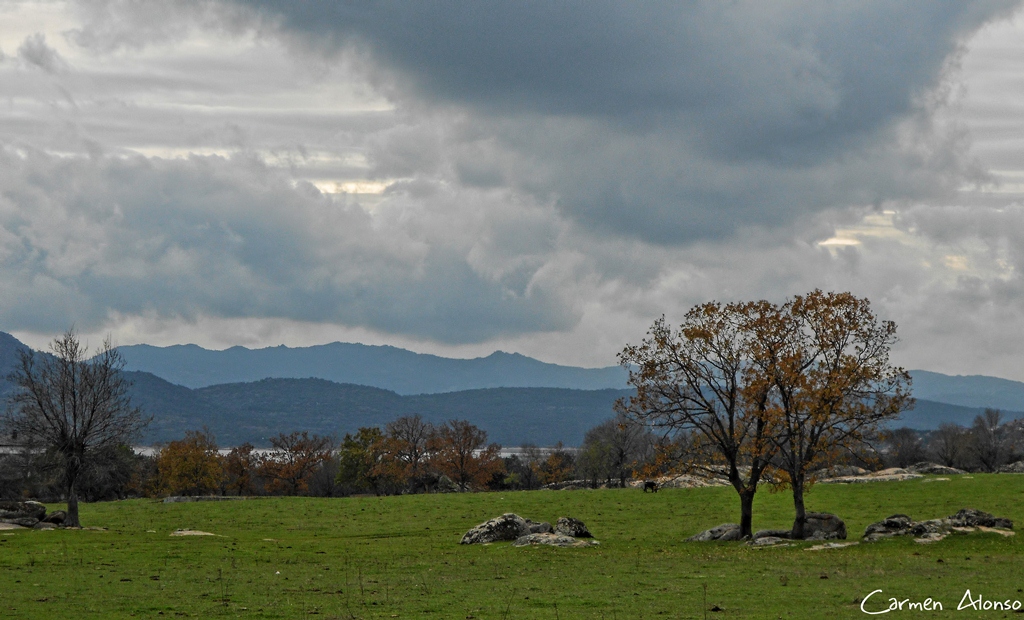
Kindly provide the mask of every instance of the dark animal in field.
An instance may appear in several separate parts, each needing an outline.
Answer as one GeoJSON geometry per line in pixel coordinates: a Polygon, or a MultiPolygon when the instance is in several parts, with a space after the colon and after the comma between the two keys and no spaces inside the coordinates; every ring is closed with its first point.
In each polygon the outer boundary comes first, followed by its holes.
{"type": "Polygon", "coordinates": [[[659,487],[658,482],[650,480],[645,480],[643,487],[643,492],[645,493],[649,491],[656,493],[659,487]]]}

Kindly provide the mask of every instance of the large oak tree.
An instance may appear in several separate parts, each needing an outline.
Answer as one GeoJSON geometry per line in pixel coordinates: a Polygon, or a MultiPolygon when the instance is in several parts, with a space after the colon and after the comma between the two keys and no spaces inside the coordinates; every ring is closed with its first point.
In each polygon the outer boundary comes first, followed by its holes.
{"type": "Polygon", "coordinates": [[[768,385],[762,375],[753,372],[749,360],[753,330],[751,324],[767,310],[760,304],[720,304],[712,302],[697,306],[689,311],[678,329],[672,330],[663,317],[656,321],[640,345],[626,347],[619,356],[620,363],[629,370],[629,383],[636,388],[636,394],[617,403],[619,411],[669,433],[687,433],[690,439],[684,469],[715,475],[724,474],[739,495],[741,507],[741,535],[750,536],[752,532],[752,507],[758,484],[775,451],[775,444],[771,439],[771,419],[766,410],[768,385]]]}
{"type": "Polygon", "coordinates": [[[792,537],[803,538],[806,515],[804,492],[814,481],[814,471],[853,451],[877,433],[882,422],[896,418],[911,405],[909,374],[889,363],[889,350],[896,341],[896,324],[877,320],[868,301],[848,293],[827,293],[817,290],[779,305],[764,301],[723,305],[713,302],[691,308],[676,331],[660,318],[639,346],[627,346],[619,357],[638,393],[617,405],[621,411],[657,427],[688,434],[687,469],[725,475],[741,498],[741,535],[751,535],[752,502],[763,473],[770,468],[778,472],[780,482],[793,488],[795,515],[792,537]]]}
{"type": "Polygon", "coordinates": [[[910,395],[910,376],[905,370],[890,364],[889,351],[896,342],[896,325],[891,321],[879,321],[866,298],[859,298],[848,292],[838,293],[816,290],[802,296],[796,296],[781,306],[759,326],[763,333],[753,340],[757,348],[752,352],[751,361],[765,377],[771,387],[769,393],[778,463],[784,482],[792,488],[795,512],[792,538],[803,539],[806,519],[804,492],[814,481],[814,472],[833,463],[845,454],[851,454],[878,433],[883,422],[895,419],[914,403],[910,395]]]}

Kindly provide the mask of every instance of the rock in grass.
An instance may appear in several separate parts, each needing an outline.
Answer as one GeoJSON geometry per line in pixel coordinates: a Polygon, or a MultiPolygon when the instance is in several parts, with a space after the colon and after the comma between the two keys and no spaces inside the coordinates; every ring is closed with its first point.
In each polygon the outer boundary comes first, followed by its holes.
{"type": "Polygon", "coordinates": [[[65,511],[59,510],[48,514],[40,521],[44,522],[57,525],[63,524],[66,519],[67,515],[65,511]]]}
{"type": "Polygon", "coordinates": [[[460,544],[482,544],[503,541],[514,541],[523,536],[530,533],[530,528],[525,519],[513,513],[507,513],[498,517],[491,519],[472,528],[462,537],[460,544]]]}
{"type": "Polygon", "coordinates": [[[557,521],[554,530],[555,533],[576,538],[593,538],[592,534],[581,520],[570,517],[560,517],[557,521]]]}
{"type": "Polygon", "coordinates": [[[1024,473],[1024,461],[1018,461],[1013,463],[1001,466],[998,470],[998,472],[1003,473],[1024,473]]]}
{"type": "Polygon", "coordinates": [[[560,547],[584,547],[598,544],[598,541],[588,540],[579,540],[573,537],[554,533],[533,533],[522,536],[516,539],[512,544],[517,547],[533,545],[546,545],[560,547]]]}
{"type": "Polygon", "coordinates": [[[911,473],[941,475],[956,475],[966,473],[965,471],[951,467],[929,462],[921,462],[907,468],[911,473]]]}
{"type": "Polygon", "coordinates": [[[10,523],[22,524],[18,520],[34,520],[27,526],[30,527],[45,517],[46,513],[46,508],[43,504],[32,501],[2,501],[0,504],[0,520],[10,523]]]}
{"type": "Polygon", "coordinates": [[[947,519],[952,526],[965,527],[976,527],[980,526],[1009,529],[1012,530],[1013,526],[1012,520],[1005,518],[994,517],[993,515],[979,510],[969,508],[965,508],[950,516],[947,519]]]}
{"type": "Polygon", "coordinates": [[[840,518],[833,514],[812,512],[805,515],[806,519],[804,527],[804,540],[824,540],[847,539],[847,533],[845,522],[840,518]]]}
{"type": "Polygon", "coordinates": [[[996,528],[1004,530],[1013,530],[1013,525],[1010,519],[1000,518],[979,510],[966,508],[949,517],[916,522],[906,515],[899,514],[888,517],[882,521],[870,524],[865,530],[864,537],[868,542],[895,536],[912,535],[920,541],[931,541],[940,540],[953,531],[970,531],[975,528],[996,528]]]}
{"type": "Polygon", "coordinates": [[[909,516],[902,514],[895,514],[886,518],[881,521],[870,524],[866,529],[863,538],[870,540],[877,540],[882,538],[910,534],[910,529],[914,522],[909,516]]]}
{"type": "Polygon", "coordinates": [[[731,523],[726,523],[709,529],[699,533],[686,540],[696,542],[719,541],[735,541],[741,539],[740,533],[741,531],[739,524],[731,523]]]}
{"type": "Polygon", "coordinates": [[[526,518],[526,523],[530,533],[533,534],[544,534],[553,532],[553,528],[549,522],[537,522],[527,519],[526,518]]]}
{"type": "Polygon", "coordinates": [[[18,518],[12,518],[0,519],[0,522],[19,526],[29,528],[33,527],[40,522],[38,519],[31,517],[22,517],[18,518]]]}
{"type": "Polygon", "coordinates": [[[748,544],[754,546],[771,546],[789,544],[789,540],[788,537],[767,536],[762,536],[762,537],[754,539],[747,543],[748,544]]]}
{"type": "Polygon", "coordinates": [[[763,538],[770,537],[786,539],[791,538],[791,530],[787,529],[786,530],[780,529],[767,529],[763,530],[760,530],[754,533],[752,537],[753,542],[763,538]]]}

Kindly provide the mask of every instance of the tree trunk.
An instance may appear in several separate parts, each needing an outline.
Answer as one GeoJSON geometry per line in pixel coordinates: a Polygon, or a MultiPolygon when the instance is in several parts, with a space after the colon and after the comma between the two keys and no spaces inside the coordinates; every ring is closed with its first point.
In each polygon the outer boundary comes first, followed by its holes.
{"type": "Polygon", "coordinates": [[[741,518],[740,523],[741,537],[752,539],[752,516],[753,504],[756,488],[752,488],[739,493],[741,502],[741,518]]]}
{"type": "Polygon", "coordinates": [[[81,471],[81,458],[76,455],[69,457],[65,469],[65,473],[67,500],[67,515],[63,523],[64,527],[80,527],[77,491],[77,480],[81,471]]]}
{"type": "Polygon", "coordinates": [[[799,540],[803,540],[806,520],[806,514],[804,502],[804,480],[802,475],[791,475],[795,512],[795,516],[794,523],[791,535],[792,539],[799,540]]]}

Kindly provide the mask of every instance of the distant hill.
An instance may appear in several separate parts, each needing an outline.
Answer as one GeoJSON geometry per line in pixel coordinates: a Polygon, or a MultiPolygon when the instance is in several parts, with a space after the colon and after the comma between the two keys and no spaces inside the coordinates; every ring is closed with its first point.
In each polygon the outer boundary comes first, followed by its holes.
{"type": "Polygon", "coordinates": [[[586,431],[613,415],[612,406],[616,399],[629,393],[625,390],[580,391],[557,388],[494,388],[429,395],[405,396],[379,388],[335,383],[320,379],[266,379],[250,383],[223,384],[194,390],[169,384],[151,375],[144,382],[136,383],[137,399],[155,419],[148,431],[145,444],[180,438],[185,431],[208,426],[222,445],[236,445],[247,441],[259,445],[268,445],[268,438],[278,433],[299,430],[340,436],[364,426],[382,426],[400,416],[418,414],[428,421],[440,423],[450,419],[466,419],[487,431],[490,440],[506,445],[529,443],[548,446],[560,440],[569,445],[580,445],[586,431]]]}
{"type": "MultiPolygon", "coordinates": [[[[984,413],[985,407],[967,407],[918,398],[913,409],[904,413],[899,419],[888,424],[889,428],[907,427],[919,430],[937,430],[940,424],[947,423],[959,424],[966,427],[971,425],[975,417],[984,413]]],[[[1006,410],[1001,410],[1003,422],[1024,417],[1024,412],[1006,410]]]]}
{"type": "Polygon", "coordinates": [[[921,370],[910,371],[913,381],[913,393],[916,398],[975,408],[993,408],[1012,411],[1024,411],[1024,383],[1000,378],[978,375],[963,376],[959,375],[952,376],[921,370]]]}
{"type": "Polygon", "coordinates": [[[119,347],[129,370],[149,372],[176,384],[196,388],[219,384],[256,381],[266,378],[319,378],[335,382],[371,386],[406,394],[437,393],[496,387],[551,387],[589,390],[626,387],[627,373],[619,367],[589,369],[550,364],[515,353],[496,352],[486,357],[471,359],[456,359],[416,353],[396,347],[341,343],[293,348],[283,346],[259,349],[235,347],[221,351],[208,350],[195,345],[180,345],[165,347],[138,345],[119,347]]]}
{"type": "MultiPolygon", "coordinates": [[[[240,347],[214,352],[192,345],[160,348],[141,345],[120,348],[128,363],[133,401],[154,418],[143,439],[144,444],[181,438],[185,431],[209,426],[223,446],[249,442],[262,446],[276,433],[303,430],[339,436],[363,426],[381,426],[402,415],[418,414],[435,423],[454,418],[466,419],[488,431],[491,440],[510,446],[523,443],[579,445],[587,429],[612,416],[613,401],[628,394],[621,368],[584,369],[547,364],[518,354],[497,353],[472,360],[448,359],[394,348],[335,343],[318,347],[249,350],[240,347]],[[167,375],[139,370],[148,366],[167,375]],[[330,377],[353,377],[347,382],[330,377]]],[[[933,431],[944,421],[967,425],[988,406],[1002,410],[1005,420],[1024,418],[1024,383],[984,376],[952,376],[917,370],[911,371],[917,406],[890,425],[933,431]]],[[[6,379],[17,361],[17,351],[26,345],[0,331],[0,399],[12,389],[6,379]]]]}

